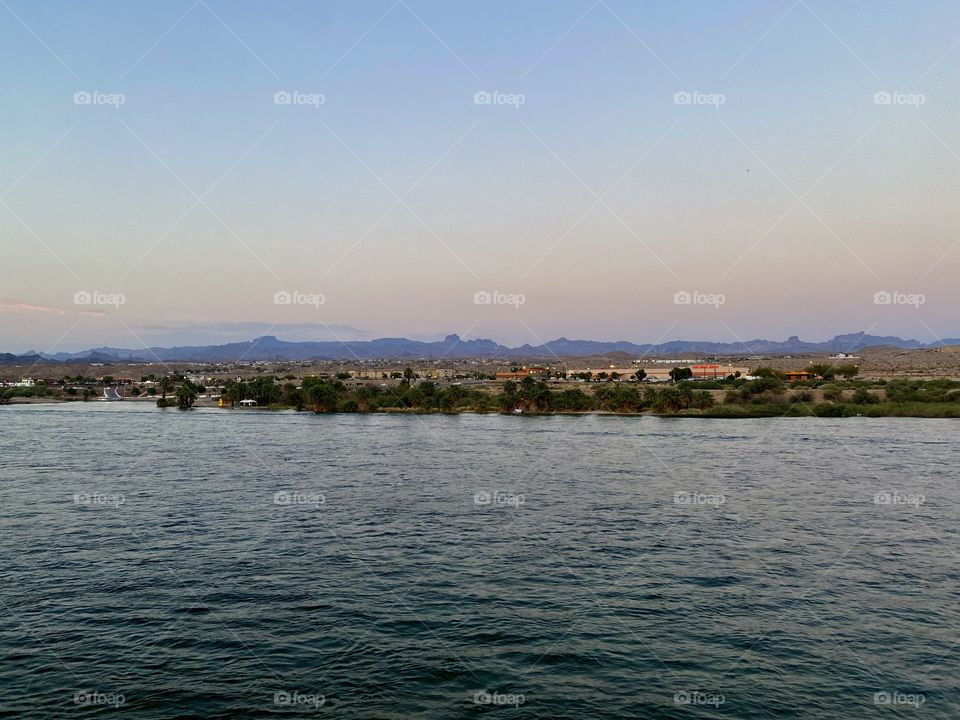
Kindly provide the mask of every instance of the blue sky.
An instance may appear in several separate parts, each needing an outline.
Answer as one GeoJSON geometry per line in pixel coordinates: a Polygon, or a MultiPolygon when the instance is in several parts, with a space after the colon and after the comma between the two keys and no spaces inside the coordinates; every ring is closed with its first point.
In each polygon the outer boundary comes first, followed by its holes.
{"type": "Polygon", "coordinates": [[[855,329],[929,339],[960,335],[954,317],[960,212],[955,202],[960,176],[960,100],[954,83],[960,64],[960,6],[949,2],[591,2],[166,2],[4,2],[0,12],[0,235],[7,272],[0,293],[2,351],[233,339],[261,326],[282,337],[438,336],[451,332],[521,344],[559,336],[644,341],[680,338],[730,340],[798,334],[815,340],[855,329]],[[500,93],[491,104],[475,104],[477,92],[500,93]],[[476,304],[476,292],[494,293],[491,304],[476,304]],[[294,103],[276,104],[276,93],[291,93],[294,103]],[[497,304],[498,292],[524,301],[497,304]]]}

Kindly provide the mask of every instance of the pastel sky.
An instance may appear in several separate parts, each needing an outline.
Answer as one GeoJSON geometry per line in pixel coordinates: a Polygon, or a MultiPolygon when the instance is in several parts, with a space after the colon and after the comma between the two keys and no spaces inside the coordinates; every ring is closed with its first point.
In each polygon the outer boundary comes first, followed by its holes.
{"type": "Polygon", "coordinates": [[[676,339],[824,338],[858,330],[926,339],[960,336],[956,310],[960,251],[960,5],[952,0],[772,0],[645,2],[618,0],[409,0],[230,2],[226,0],[117,1],[5,0],[0,4],[0,352],[234,340],[270,333],[288,339],[463,335],[519,344],[563,337],[649,342],[676,339]],[[493,293],[489,304],[475,302],[477,292],[493,293]]]}

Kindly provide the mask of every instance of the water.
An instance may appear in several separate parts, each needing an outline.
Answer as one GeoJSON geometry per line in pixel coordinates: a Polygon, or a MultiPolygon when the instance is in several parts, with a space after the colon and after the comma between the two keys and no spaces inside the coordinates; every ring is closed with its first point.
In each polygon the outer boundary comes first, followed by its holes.
{"type": "Polygon", "coordinates": [[[0,715],[35,718],[128,714],[138,718],[212,717],[469,718],[493,711],[502,718],[816,718],[960,715],[958,565],[957,425],[952,421],[896,419],[677,420],[615,417],[411,416],[160,410],[140,404],[79,404],[0,407],[0,562],[0,715]]]}

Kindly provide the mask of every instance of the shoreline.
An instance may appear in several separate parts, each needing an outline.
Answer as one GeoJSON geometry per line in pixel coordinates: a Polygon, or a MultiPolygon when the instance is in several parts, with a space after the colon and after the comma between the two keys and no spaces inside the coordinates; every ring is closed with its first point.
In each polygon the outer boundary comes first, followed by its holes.
{"type": "Polygon", "coordinates": [[[371,384],[348,384],[332,378],[305,377],[297,384],[266,375],[251,381],[225,381],[222,386],[205,388],[184,377],[164,377],[158,385],[147,388],[99,385],[102,396],[88,382],[81,395],[77,388],[34,387],[6,389],[0,397],[0,404],[32,405],[86,402],[124,402],[170,409],[267,410],[287,409],[325,414],[459,414],[464,413],[514,415],[603,415],[722,419],[800,417],[885,417],[960,418],[960,380],[922,381],[912,380],[870,381],[843,378],[793,380],[782,378],[771,369],[759,368],[756,377],[706,381],[677,380],[671,384],[607,381],[564,387],[526,377],[520,382],[506,381],[498,385],[466,386],[454,382],[446,386],[425,380],[414,383],[404,380],[395,388],[371,384]]]}
{"type": "MultiPolygon", "coordinates": [[[[193,408],[229,412],[267,412],[290,411],[321,415],[373,415],[380,414],[403,415],[493,415],[523,417],[541,417],[560,416],[581,417],[587,415],[617,417],[650,417],[670,419],[707,419],[718,420],[804,418],[857,418],[880,419],[885,418],[960,419],[960,406],[944,403],[925,403],[920,407],[911,408],[911,404],[886,403],[870,405],[840,404],[831,406],[831,413],[817,413],[812,405],[797,403],[783,407],[767,406],[719,405],[703,410],[688,409],[677,412],[659,412],[649,409],[636,411],[594,410],[572,410],[507,412],[493,409],[485,410],[464,407],[448,410],[394,407],[380,407],[370,410],[335,412],[323,412],[280,405],[270,405],[254,407],[221,407],[214,403],[196,403],[193,408]]],[[[8,406],[43,405],[91,405],[127,403],[142,405],[156,406],[156,399],[126,399],[109,401],[39,397],[35,398],[18,398],[9,399],[8,406]]],[[[160,410],[183,411],[174,405],[160,410]]]]}

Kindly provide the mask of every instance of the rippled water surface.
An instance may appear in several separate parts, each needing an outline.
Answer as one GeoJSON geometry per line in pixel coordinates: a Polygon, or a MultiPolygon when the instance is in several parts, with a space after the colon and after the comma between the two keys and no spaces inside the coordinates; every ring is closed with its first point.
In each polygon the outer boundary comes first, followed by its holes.
{"type": "Polygon", "coordinates": [[[182,412],[126,403],[0,407],[0,562],[0,715],[37,718],[129,715],[138,718],[215,717],[462,718],[493,712],[504,718],[759,718],[960,717],[960,574],[957,424],[951,421],[898,419],[668,420],[654,418],[354,415],[197,410],[182,412]]]}

